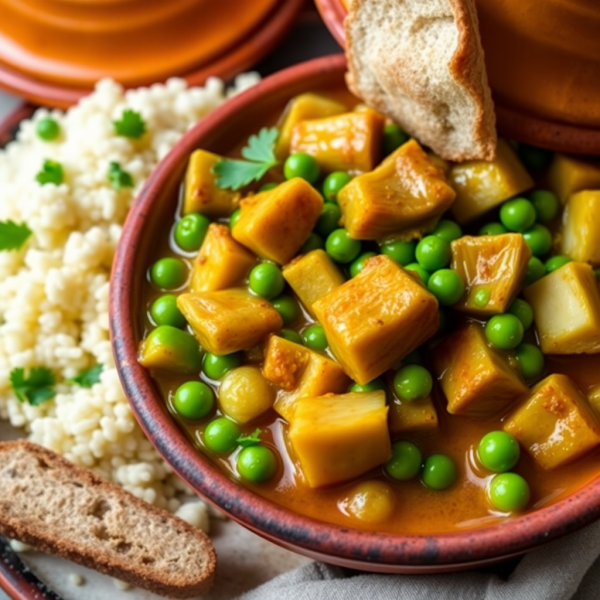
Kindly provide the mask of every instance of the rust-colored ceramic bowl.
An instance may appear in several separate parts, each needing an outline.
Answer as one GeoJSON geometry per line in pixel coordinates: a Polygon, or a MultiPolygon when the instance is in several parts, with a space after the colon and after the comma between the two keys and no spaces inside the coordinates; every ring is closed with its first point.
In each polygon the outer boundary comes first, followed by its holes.
{"type": "MultiPolygon", "coordinates": [[[[600,154],[600,4],[597,0],[546,0],[541,8],[539,0],[476,0],[487,71],[495,102],[498,126],[505,136],[524,142],[558,151],[588,154],[600,154]]],[[[341,46],[345,45],[344,22],[347,0],[315,0],[324,22],[341,46]]]]}
{"type": "Polygon", "coordinates": [[[267,115],[277,114],[291,97],[306,91],[344,85],[345,59],[341,54],[296,65],[268,78],[255,87],[229,101],[188,132],[155,170],[135,202],[125,225],[112,272],[110,307],[111,330],[115,357],[121,379],[132,407],[143,429],[157,449],[178,474],[202,496],[247,528],[283,547],[326,562],[378,572],[414,573],[451,571],[499,561],[524,552],[583,526],[600,516],[600,478],[563,500],[520,517],[508,519],[501,524],[468,531],[436,535],[396,535],[366,532],[337,526],[298,514],[275,504],[233,481],[194,447],[169,413],[149,372],[137,363],[138,344],[142,336],[141,297],[148,258],[164,224],[171,221],[177,205],[177,193],[190,153],[199,147],[218,153],[227,152],[248,136],[267,115]]]}

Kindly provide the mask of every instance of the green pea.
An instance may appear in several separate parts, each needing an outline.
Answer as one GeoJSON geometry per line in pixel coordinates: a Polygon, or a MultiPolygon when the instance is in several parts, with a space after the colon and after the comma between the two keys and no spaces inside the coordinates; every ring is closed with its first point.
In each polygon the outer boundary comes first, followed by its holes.
{"type": "Polygon", "coordinates": [[[491,294],[489,288],[481,288],[474,294],[474,304],[479,308],[485,308],[488,304],[491,298],[491,294]]]}
{"type": "Polygon", "coordinates": [[[328,235],[325,246],[326,250],[332,259],[340,263],[350,263],[360,254],[362,245],[360,241],[351,238],[345,229],[339,228],[328,235]]]}
{"type": "Polygon", "coordinates": [[[465,286],[464,282],[458,273],[451,269],[440,269],[432,274],[427,284],[428,289],[437,299],[442,306],[450,306],[456,304],[461,298],[465,291],[465,286]]]}
{"type": "Polygon", "coordinates": [[[518,461],[520,456],[520,447],[515,437],[510,434],[503,431],[493,431],[483,436],[477,448],[477,455],[480,462],[485,468],[495,472],[503,472],[512,469],[518,461]]]}
{"type": "Polygon", "coordinates": [[[225,417],[219,417],[210,422],[205,429],[204,434],[204,442],[207,448],[213,452],[220,454],[229,453],[237,446],[237,440],[241,434],[240,427],[233,421],[225,417]]]}
{"type": "Polygon", "coordinates": [[[181,218],[176,225],[174,235],[174,240],[178,247],[187,252],[193,252],[198,250],[205,238],[210,221],[206,216],[196,213],[192,213],[181,218]]]}
{"type": "Polygon", "coordinates": [[[415,257],[416,241],[402,241],[392,241],[381,244],[380,248],[381,252],[391,258],[400,265],[405,266],[415,262],[415,257]]]}
{"type": "Polygon", "coordinates": [[[219,355],[207,352],[204,357],[203,364],[203,370],[207,377],[214,380],[219,380],[229,371],[241,365],[241,357],[239,353],[234,353],[222,355],[219,355]]]}
{"type": "Polygon", "coordinates": [[[287,180],[299,177],[304,179],[311,184],[315,184],[319,178],[320,174],[320,168],[316,160],[311,156],[305,153],[299,152],[289,156],[284,163],[284,174],[287,180]]]}
{"type": "Polygon", "coordinates": [[[39,120],[36,124],[36,132],[39,138],[45,141],[52,141],[58,138],[61,131],[60,126],[54,118],[50,117],[46,117],[39,120]]]}
{"type": "Polygon", "coordinates": [[[417,245],[415,254],[418,263],[424,268],[433,271],[444,268],[450,262],[451,256],[450,244],[440,237],[433,235],[429,235],[422,239],[417,245]]]}
{"type": "Polygon", "coordinates": [[[411,263],[406,265],[404,269],[415,272],[420,278],[427,287],[430,277],[431,277],[431,273],[425,269],[418,263],[411,263]]]}
{"type": "Polygon", "coordinates": [[[568,256],[558,255],[550,258],[545,262],[545,266],[548,274],[573,261],[568,256]]]}
{"type": "Polygon", "coordinates": [[[387,156],[393,152],[407,141],[409,137],[399,126],[393,123],[389,123],[384,126],[383,135],[383,144],[384,154],[387,156]]]}
{"type": "Polygon", "coordinates": [[[560,204],[556,195],[550,191],[544,190],[535,190],[530,195],[531,201],[536,211],[538,221],[545,223],[553,220],[558,215],[560,204]]]}
{"type": "Polygon", "coordinates": [[[188,276],[188,270],[186,264],[178,258],[166,257],[155,262],[151,268],[150,273],[150,279],[153,284],[160,289],[167,290],[174,290],[181,287],[186,281],[188,276]]]}
{"type": "Polygon", "coordinates": [[[516,316],[522,323],[524,330],[528,330],[533,323],[534,317],[533,309],[528,302],[520,298],[516,298],[509,307],[508,312],[516,316]]]}
{"type": "Polygon", "coordinates": [[[515,349],[521,343],[524,333],[524,329],[520,320],[514,315],[505,312],[505,314],[495,315],[488,321],[485,327],[485,333],[488,340],[494,347],[505,350],[515,349]]]}
{"type": "Polygon", "coordinates": [[[323,193],[326,199],[327,200],[332,201],[336,200],[338,193],[353,179],[347,172],[341,171],[330,173],[325,179],[323,185],[323,193]]]}
{"type": "Polygon", "coordinates": [[[235,225],[238,221],[241,215],[241,209],[237,208],[231,215],[229,221],[229,227],[232,231],[235,225]]]}
{"type": "Polygon", "coordinates": [[[153,321],[157,326],[162,325],[168,325],[179,328],[184,326],[187,321],[177,306],[177,295],[168,294],[158,297],[152,304],[150,310],[150,315],[153,321]]]}
{"type": "Polygon", "coordinates": [[[339,222],[341,218],[341,210],[339,206],[332,202],[324,202],[320,215],[315,226],[315,232],[321,236],[326,237],[335,230],[339,228],[339,222]]]}
{"type": "Polygon", "coordinates": [[[437,225],[431,234],[439,237],[449,243],[453,241],[462,237],[463,233],[461,227],[454,221],[444,219],[439,221],[437,225]]]}
{"type": "Polygon", "coordinates": [[[519,157],[524,164],[527,170],[534,171],[540,171],[544,169],[549,165],[553,155],[551,151],[539,148],[523,143],[519,143],[517,150],[519,157]]]}
{"type": "Polygon", "coordinates": [[[397,395],[401,400],[410,401],[414,401],[427,398],[431,393],[433,382],[431,375],[428,370],[421,366],[412,364],[404,366],[399,369],[394,376],[393,385],[397,395]]]}
{"type": "Polygon", "coordinates": [[[535,282],[540,279],[546,275],[546,268],[544,264],[540,259],[533,255],[529,260],[525,280],[525,285],[529,285],[535,282]]]}
{"type": "Polygon", "coordinates": [[[198,420],[203,418],[209,414],[213,409],[215,401],[213,391],[209,386],[202,382],[196,381],[190,381],[179,386],[174,395],[173,400],[173,404],[176,411],[181,415],[190,420],[198,420]]]}
{"type": "Polygon", "coordinates": [[[388,462],[383,466],[387,474],[394,479],[402,481],[411,479],[417,476],[420,470],[422,462],[422,455],[418,447],[410,441],[403,440],[395,442],[392,446],[392,456],[388,462]]]}
{"type": "Polygon", "coordinates": [[[255,293],[268,299],[274,298],[280,295],[286,284],[280,269],[277,265],[270,263],[262,263],[253,268],[249,277],[249,287],[255,293]]]}
{"type": "Polygon", "coordinates": [[[271,183],[266,183],[262,185],[259,189],[260,193],[272,190],[278,187],[278,184],[274,182],[269,182],[271,183]]]}
{"type": "Polygon", "coordinates": [[[351,263],[350,268],[350,273],[351,277],[356,277],[363,269],[367,260],[377,255],[375,252],[367,252],[362,254],[351,263]]]}
{"type": "Polygon", "coordinates": [[[324,241],[320,236],[315,233],[311,233],[300,249],[300,254],[305,254],[314,250],[319,249],[324,249],[324,241]]]}
{"type": "Polygon", "coordinates": [[[273,477],[277,470],[277,460],[273,451],[265,446],[259,445],[255,445],[244,448],[237,457],[237,468],[238,472],[244,479],[254,482],[263,482],[273,477]]]}
{"type": "Polygon", "coordinates": [[[501,511],[506,512],[520,511],[526,507],[530,498],[530,492],[529,487],[524,478],[517,474],[508,472],[510,473],[501,473],[494,476],[489,485],[488,493],[490,501],[495,508],[501,511]]]}
{"type": "Polygon", "coordinates": [[[300,345],[304,345],[304,341],[301,335],[295,331],[290,329],[282,329],[278,335],[283,338],[289,341],[300,345]]]}
{"type": "Polygon", "coordinates": [[[491,222],[481,227],[479,231],[479,235],[486,235],[490,236],[501,235],[506,233],[509,231],[501,223],[497,222],[491,222]]]}
{"type": "Polygon", "coordinates": [[[526,242],[530,248],[533,255],[538,257],[543,256],[551,250],[552,244],[552,236],[549,230],[544,225],[536,224],[522,234],[526,242]]]}
{"type": "Polygon", "coordinates": [[[515,354],[523,377],[527,380],[536,379],[543,374],[545,367],[545,361],[543,353],[541,351],[535,344],[523,343],[516,348],[515,354]]]}
{"type": "Polygon", "coordinates": [[[300,309],[297,302],[292,298],[288,296],[280,296],[273,300],[272,304],[282,318],[284,326],[288,326],[295,322],[300,317],[300,309]]]}
{"type": "Polygon", "coordinates": [[[321,324],[315,323],[307,327],[302,333],[302,337],[307,347],[315,350],[319,350],[323,351],[327,348],[328,344],[324,329],[321,324]]]}
{"type": "Polygon", "coordinates": [[[509,231],[518,232],[522,232],[532,227],[536,220],[536,212],[532,203],[528,200],[524,198],[517,198],[506,202],[501,206],[499,216],[502,223],[509,231]]]}
{"type": "Polygon", "coordinates": [[[422,481],[428,488],[436,490],[443,490],[448,488],[454,484],[457,478],[457,468],[455,463],[451,458],[446,455],[440,454],[433,454],[425,459],[422,469],[421,476],[422,481]]]}
{"type": "Polygon", "coordinates": [[[178,373],[196,373],[200,371],[201,363],[201,356],[200,347],[196,339],[187,332],[169,325],[160,325],[150,332],[143,341],[141,348],[140,364],[149,369],[154,369],[178,373]]]}
{"type": "Polygon", "coordinates": [[[350,392],[364,392],[383,391],[387,391],[387,387],[381,379],[377,378],[366,384],[361,385],[355,382],[350,388],[350,392]]]}

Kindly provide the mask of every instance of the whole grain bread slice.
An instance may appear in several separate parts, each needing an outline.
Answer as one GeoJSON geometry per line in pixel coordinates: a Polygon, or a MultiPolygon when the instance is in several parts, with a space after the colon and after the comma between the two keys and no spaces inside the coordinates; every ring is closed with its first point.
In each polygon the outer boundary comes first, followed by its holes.
{"type": "Polygon", "coordinates": [[[490,160],[494,159],[496,144],[495,113],[487,78],[479,32],[475,0],[350,0],[345,26],[348,67],[347,81],[350,89],[367,103],[385,114],[443,158],[455,161],[475,159],[490,160]]]}
{"type": "Polygon", "coordinates": [[[147,504],[116,485],[103,480],[89,471],[76,466],[57,454],[28,441],[0,442],[0,533],[19,540],[43,551],[57,555],[161,595],[177,598],[190,598],[206,592],[212,584],[216,565],[216,556],[209,538],[200,530],[164,511],[147,504]]]}

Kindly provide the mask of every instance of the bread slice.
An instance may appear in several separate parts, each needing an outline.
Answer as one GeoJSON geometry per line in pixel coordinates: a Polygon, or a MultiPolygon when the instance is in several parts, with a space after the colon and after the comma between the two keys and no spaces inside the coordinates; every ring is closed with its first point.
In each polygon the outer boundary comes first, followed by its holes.
{"type": "Polygon", "coordinates": [[[348,67],[347,81],[351,90],[368,104],[387,115],[404,129],[443,158],[455,161],[474,159],[493,160],[495,153],[496,137],[494,108],[487,80],[474,0],[351,0],[345,24],[348,67]]]}
{"type": "Polygon", "coordinates": [[[177,598],[189,598],[202,594],[212,585],[216,564],[216,556],[210,540],[203,532],[172,515],[140,500],[116,485],[103,480],[89,471],[73,465],[62,457],[38,445],[26,441],[0,442],[0,533],[31,545],[40,550],[57,555],[161,595],[177,598]]]}

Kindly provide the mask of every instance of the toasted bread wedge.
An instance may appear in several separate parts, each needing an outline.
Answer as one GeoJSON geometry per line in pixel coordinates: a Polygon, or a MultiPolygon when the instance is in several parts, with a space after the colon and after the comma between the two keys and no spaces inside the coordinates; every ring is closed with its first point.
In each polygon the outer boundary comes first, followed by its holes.
{"type": "Polygon", "coordinates": [[[496,143],[495,114],[486,74],[474,0],[350,0],[348,15],[345,22],[348,69],[347,81],[351,90],[368,104],[387,115],[404,129],[443,158],[454,161],[494,159],[496,143]]]}
{"type": "Polygon", "coordinates": [[[25,441],[0,443],[0,533],[31,545],[40,550],[57,555],[161,595],[177,598],[190,598],[206,592],[212,584],[216,565],[216,556],[210,540],[204,533],[165,511],[156,508],[140,500],[116,485],[105,481],[88,471],[72,464],[60,456],[38,445],[25,441]]]}

